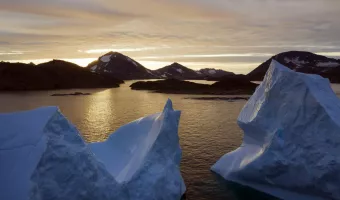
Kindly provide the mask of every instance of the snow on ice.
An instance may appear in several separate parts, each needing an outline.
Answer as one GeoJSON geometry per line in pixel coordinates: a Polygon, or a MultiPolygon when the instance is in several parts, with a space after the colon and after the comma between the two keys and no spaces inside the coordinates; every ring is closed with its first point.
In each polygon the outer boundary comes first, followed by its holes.
{"type": "Polygon", "coordinates": [[[320,199],[340,199],[340,158],[339,154],[340,148],[340,101],[332,90],[329,81],[317,75],[298,73],[291,70],[273,60],[269,69],[263,81],[241,112],[238,118],[238,124],[244,132],[243,144],[238,149],[223,156],[211,169],[227,180],[249,186],[283,199],[315,200],[320,199]]]}
{"type": "Polygon", "coordinates": [[[93,143],[89,145],[96,156],[105,166],[108,171],[115,179],[119,183],[123,183],[127,186],[126,189],[132,199],[180,199],[186,190],[185,185],[180,173],[179,168],[181,157],[181,151],[179,143],[178,130],[180,111],[174,111],[172,107],[172,102],[169,100],[166,105],[163,112],[139,119],[124,126],[119,129],[109,137],[106,141],[98,143],[93,143]]]}
{"type": "Polygon", "coordinates": [[[100,143],[86,144],[77,130],[60,112],[57,107],[46,107],[28,111],[5,114],[0,114],[0,183],[0,199],[31,200],[70,199],[76,200],[91,199],[100,199],[109,200],[113,199],[132,200],[165,199],[180,199],[185,190],[185,185],[180,173],[179,166],[181,158],[181,150],[179,145],[178,130],[180,111],[173,110],[170,99],[166,105],[163,112],[149,116],[123,126],[110,136],[108,140],[100,143]]]}

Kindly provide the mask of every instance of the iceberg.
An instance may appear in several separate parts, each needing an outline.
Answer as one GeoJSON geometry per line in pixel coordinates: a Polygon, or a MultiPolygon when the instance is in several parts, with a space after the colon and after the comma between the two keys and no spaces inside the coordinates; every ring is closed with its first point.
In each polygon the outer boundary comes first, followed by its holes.
{"type": "Polygon", "coordinates": [[[57,107],[46,107],[33,110],[13,113],[0,114],[0,199],[30,200],[71,199],[75,200],[94,199],[110,200],[115,199],[129,200],[146,199],[180,199],[186,189],[179,168],[181,157],[181,150],[179,145],[178,130],[180,111],[173,110],[170,99],[166,105],[163,112],[143,118],[122,127],[112,134],[107,141],[100,143],[86,143],[78,131],[61,113],[57,107]]]}
{"type": "Polygon", "coordinates": [[[297,73],[273,60],[263,81],[244,107],[238,118],[238,124],[244,132],[244,137],[242,145],[234,151],[226,154],[212,166],[211,170],[222,176],[224,179],[254,188],[282,199],[316,200],[323,199],[340,199],[340,102],[330,86],[329,80],[316,75],[297,73]]]}
{"type": "Polygon", "coordinates": [[[123,193],[127,195],[125,199],[180,199],[185,192],[186,188],[182,177],[179,168],[181,157],[181,150],[179,142],[178,131],[180,111],[174,111],[172,107],[172,103],[169,99],[163,111],[163,112],[139,119],[120,128],[109,137],[106,141],[102,142],[89,144],[89,146],[100,162],[104,164],[106,168],[119,184],[124,185],[123,193]]]}

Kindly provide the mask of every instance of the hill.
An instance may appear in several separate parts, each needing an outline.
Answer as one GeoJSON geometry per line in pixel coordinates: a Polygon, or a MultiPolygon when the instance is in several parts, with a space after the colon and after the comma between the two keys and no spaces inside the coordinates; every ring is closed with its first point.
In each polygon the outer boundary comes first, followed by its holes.
{"type": "Polygon", "coordinates": [[[252,71],[247,75],[250,80],[257,81],[262,81],[264,77],[266,72],[268,69],[272,59],[273,59],[295,71],[310,74],[316,74],[320,75],[325,78],[329,78],[332,83],[340,83],[340,60],[319,55],[310,52],[298,51],[291,51],[287,52],[283,52],[272,57],[252,71]]]}
{"type": "Polygon", "coordinates": [[[16,63],[0,62],[0,90],[5,90],[9,91],[14,90],[41,90],[60,89],[83,88],[100,88],[119,87],[119,85],[122,81],[114,78],[102,76],[98,74],[90,72],[90,71],[75,64],[59,60],[52,60],[52,61],[36,65],[32,64],[16,63]]]}

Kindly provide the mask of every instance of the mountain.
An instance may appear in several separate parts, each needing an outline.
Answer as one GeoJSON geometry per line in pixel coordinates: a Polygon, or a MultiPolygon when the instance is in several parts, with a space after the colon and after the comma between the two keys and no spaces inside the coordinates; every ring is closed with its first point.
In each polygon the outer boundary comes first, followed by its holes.
{"type": "Polygon", "coordinates": [[[220,78],[226,76],[230,75],[234,75],[234,73],[218,69],[208,68],[201,69],[196,71],[188,68],[176,62],[172,64],[154,71],[154,74],[158,75],[161,78],[166,78],[184,80],[220,80],[220,78]]]}
{"type": "Polygon", "coordinates": [[[98,60],[94,61],[87,66],[87,68],[94,72],[101,74],[109,75],[124,80],[152,79],[165,79],[172,78],[182,80],[201,80],[210,79],[214,80],[221,77],[232,74],[231,72],[227,72],[222,70],[209,68],[203,69],[196,71],[188,68],[176,62],[172,64],[156,70],[150,70],[146,68],[136,61],[127,56],[117,52],[110,52],[98,58],[98,60]]]}
{"type": "Polygon", "coordinates": [[[92,72],[95,72],[101,74],[108,74],[123,80],[146,79],[160,78],[158,76],[154,74],[151,70],[147,69],[139,63],[129,57],[117,52],[110,52],[100,57],[95,61],[91,63],[87,66],[92,72]]]}
{"type": "Polygon", "coordinates": [[[250,80],[257,81],[262,81],[264,77],[266,72],[268,69],[272,59],[274,59],[280,63],[295,71],[310,74],[319,74],[325,78],[329,78],[331,82],[336,83],[340,83],[340,60],[323,56],[308,52],[300,51],[290,51],[288,52],[284,52],[276,55],[271,58],[259,66],[247,75],[250,80]]]}
{"type": "Polygon", "coordinates": [[[225,71],[220,69],[206,68],[202,69],[201,69],[196,72],[203,75],[204,75],[209,78],[213,79],[215,78],[219,78],[229,75],[234,75],[234,73],[225,71]]]}
{"type": "Polygon", "coordinates": [[[60,89],[83,88],[98,88],[119,87],[119,85],[122,81],[111,77],[109,78],[92,72],[75,64],[59,60],[52,60],[52,61],[36,65],[32,64],[16,63],[0,62],[0,90],[37,90],[60,89]]]}
{"type": "Polygon", "coordinates": [[[186,67],[176,62],[172,64],[159,69],[155,70],[154,71],[155,74],[162,78],[170,78],[182,80],[198,79],[202,79],[205,77],[202,74],[186,67]]]}

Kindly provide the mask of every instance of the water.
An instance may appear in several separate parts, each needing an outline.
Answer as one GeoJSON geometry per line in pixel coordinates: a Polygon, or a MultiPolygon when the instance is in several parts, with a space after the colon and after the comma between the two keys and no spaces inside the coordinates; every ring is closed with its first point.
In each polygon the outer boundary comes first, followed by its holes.
{"type": "MultiPolygon", "coordinates": [[[[121,126],[140,117],[158,112],[162,110],[167,98],[172,98],[175,109],[182,110],[179,132],[181,146],[183,150],[183,156],[181,164],[181,171],[187,187],[187,199],[192,200],[196,200],[211,199],[215,200],[224,199],[232,200],[239,199],[275,199],[260,192],[234,184],[228,183],[214,174],[208,169],[224,154],[237,148],[242,143],[242,133],[236,123],[237,117],[246,101],[237,101],[233,102],[208,100],[194,100],[185,98],[200,96],[198,95],[174,95],[151,93],[143,91],[136,91],[130,90],[129,85],[133,82],[128,82],[119,88],[108,89],[75,90],[43,91],[12,93],[4,93],[0,94],[0,112],[8,112],[31,109],[42,106],[57,105],[65,116],[78,128],[88,142],[92,142],[105,140],[107,136],[121,126]],[[94,93],[89,96],[75,96],[53,97],[49,95],[56,93],[66,93],[75,91],[88,92],[94,93]]],[[[340,94],[340,85],[333,85],[334,90],[340,94]]]]}

